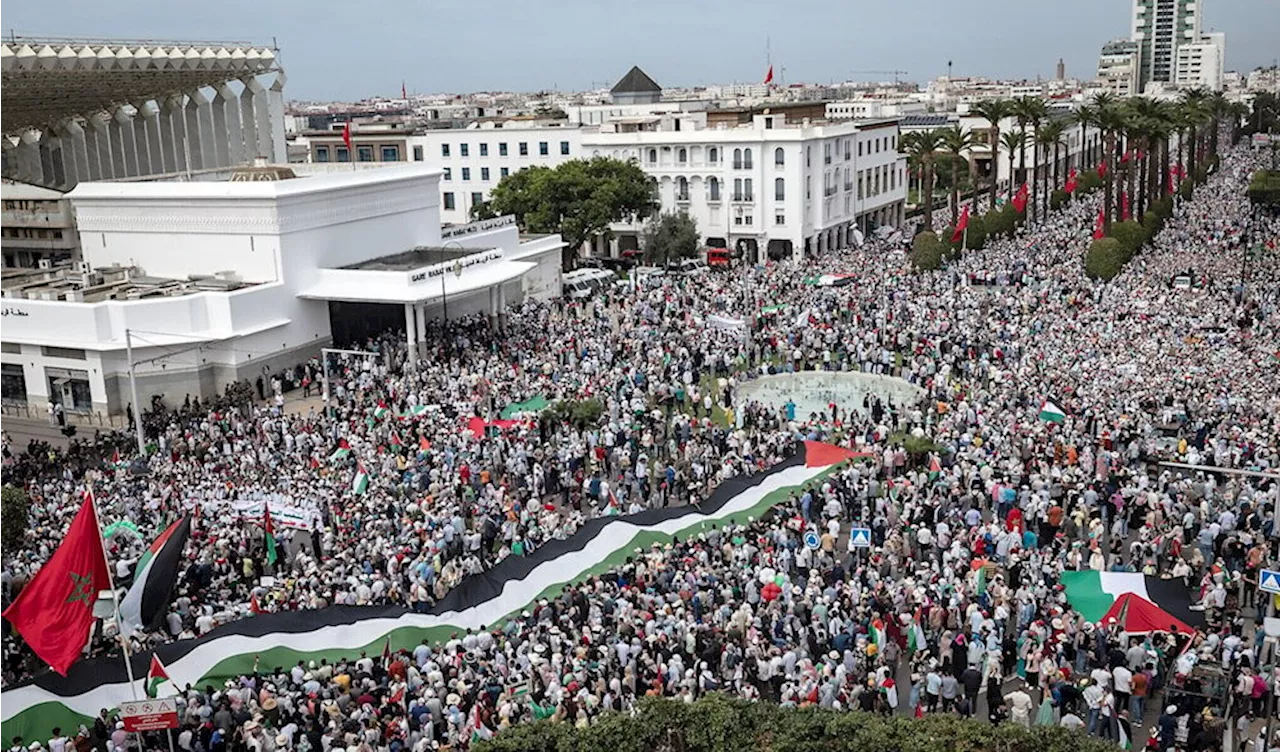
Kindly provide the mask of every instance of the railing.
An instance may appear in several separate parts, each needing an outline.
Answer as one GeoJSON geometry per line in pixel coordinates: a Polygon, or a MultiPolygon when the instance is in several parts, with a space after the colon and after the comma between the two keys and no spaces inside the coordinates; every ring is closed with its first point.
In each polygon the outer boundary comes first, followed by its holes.
{"type": "MultiPolygon", "coordinates": [[[[64,412],[66,423],[70,425],[119,429],[127,428],[127,417],[122,415],[113,415],[99,411],[73,411],[69,410],[64,412]]],[[[48,421],[47,408],[34,408],[28,404],[6,403],[0,404],[0,415],[33,420],[48,421]]]]}

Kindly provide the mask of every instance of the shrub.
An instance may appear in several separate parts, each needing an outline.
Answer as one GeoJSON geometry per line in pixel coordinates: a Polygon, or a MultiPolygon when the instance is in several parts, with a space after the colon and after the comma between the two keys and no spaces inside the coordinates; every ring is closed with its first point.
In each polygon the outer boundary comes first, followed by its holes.
{"type": "Polygon", "coordinates": [[[540,415],[540,420],[549,425],[567,422],[579,429],[595,426],[604,412],[604,406],[598,399],[592,398],[584,400],[561,400],[554,403],[544,410],[540,415]]]}
{"type": "Polygon", "coordinates": [[[1126,261],[1134,255],[1149,238],[1145,228],[1138,222],[1133,220],[1129,220],[1113,224],[1111,230],[1111,236],[1119,242],[1123,250],[1127,254],[1126,261]]]}
{"type": "Polygon", "coordinates": [[[1163,220],[1172,216],[1173,208],[1173,200],[1172,196],[1164,196],[1152,203],[1151,209],[1163,220]]]}
{"type": "Polygon", "coordinates": [[[965,248],[969,250],[976,250],[985,246],[987,235],[987,231],[985,221],[982,216],[971,216],[968,228],[967,240],[964,240],[965,248]]]}
{"type": "Polygon", "coordinates": [[[1112,280],[1120,271],[1129,257],[1124,250],[1119,241],[1112,237],[1108,237],[1093,241],[1087,252],[1085,262],[1085,271],[1091,277],[1104,280],[1112,280]]]}
{"type": "Polygon", "coordinates": [[[20,488],[5,484],[0,491],[0,541],[6,556],[14,556],[25,544],[25,533],[29,525],[30,506],[26,492],[20,488]]]}
{"type": "Polygon", "coordinates": [[[1208,175],[1207,169],[1203,166],[1195,168],[1194,178],[1196,185],[1201,185],[1206,182],[1208,175]]]}
{"type": "Polygon", "coordinates": [[[1142,226],[1148,238],[1154,237],[1159,231],[1163,223],[1163,219],[1154,209],[1145,213],[1142,219],[1142,226]]]}
{"type": "Polygon", "coordinates": [[[1050,194],[1049,203],[1050,210],[1057,211],[1068,201],[1070,195],[1064,189],[1056,189],[1050,194]]]}
{"type": "Polygon", "coordinates": [[[1181,196],[1184,200],[1189,200],[1192,196],[1194,188],[1194,184],[1191,178],[1184,178],[1178,189],[1181,196]]]}
{"type": "Polygon", "coordinates": [[[1104,184],[1103,178],[1099,176],[1096,170],[1089,170],[1077,175],[1077,192],[1083,195],[1087,195],[1101,188],[1104,184]]]}
{"type": "Polygon", "coordinates": [[[934,270],[940,268],[948,253],[947,244],[943,243],[934,232],[926,231],[916,235],[912,243],[911,261],[918,270],[934,270]]]}
{"type": "Polygon", "coordinates": [[[1275,207],[1280,205],[1280,171],[1258,170],[1252,177],[1247,190],[1248,197],[1252,203],[1275,207]]]}

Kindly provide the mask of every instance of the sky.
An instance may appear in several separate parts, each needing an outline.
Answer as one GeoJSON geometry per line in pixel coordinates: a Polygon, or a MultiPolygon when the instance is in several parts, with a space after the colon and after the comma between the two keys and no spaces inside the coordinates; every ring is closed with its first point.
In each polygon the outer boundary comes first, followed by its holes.
{"type": "MultiPolygon", "coordinates": [[[[8,35],[277,43],[288,78],[285,95],[290,99],[339,100],[398,95],[402,80],[411,93],[572,90],[610,86],[635,64],[665,87],[761,81],[770,49],[776,83],[892,80],[892,74],[853,72],[902,69],[906,80],[925,81],[946,73],[949,59],[955,75],[1018,78],[1052,77],[1057,59],[1064,58],[1068,75],[1092,78],[1101,44],[1129,34],[1130,0],[987,0],[981,3],[940,0],[647,0],[643,2],[612,0],[225,0],[198,3],[187,0],[4,0],[0,28],[8,35]]],[[[1271,63],[1280,53],[1279,0],[1203,0],[1205,29],[1227,33],[1227,69],[1245,71],[1271,63]]]]}

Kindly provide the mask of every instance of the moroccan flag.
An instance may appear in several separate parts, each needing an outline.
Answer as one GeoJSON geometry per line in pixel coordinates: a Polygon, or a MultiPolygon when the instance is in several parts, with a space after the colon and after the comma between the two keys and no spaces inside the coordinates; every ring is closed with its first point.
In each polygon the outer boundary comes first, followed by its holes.
{"type": "Polygon", "coordinates": [[[1100,239],[1105,237],[1105,217],[1104,210],[1100,209],[1095,224],[1093,234],[1093,239],[1100,239]]]}
{"type": "Polygon", "coordinates": [[[1073,194],[1077,187],[1077,172],[1073,167],[1069,172],[1067,180],[1064,186],[1064,191],[1069,194],[1073,194]]]}
{"type": "Polygon", "coordinates": [[[773,67],[771,64],[768,69],[765,77],[763,81],[764,85],[768,85],[772,83],[774,75],[773,71],[773,67]]]}
{"type": "Polygon", "coordinates": [[[1012,200],[1015,209],[1018,213],[1022,213],[1025,210],[1028,199],[1028,188],[1026,183],[1023,183],[1018,190],[1012,200]]]}
{"type": "MultiPolygon", "coordinates": [[[[342,133],[342,138],[343,142],[350,153],[352,146],[351,124],[349,119],[344,125],[342,133]]],[[[353,156],[351,161],[355,161],[353,156]]]]}
{"type": "Polygon", "coordinates": [[[1066,413],[1051,400],[1046,399],[1042,404],[1039,414],[1040,419],[1048,422],[1061,423],[1065,422],[1066,413]]]}
{"type": "Polygon", "coordinates": [[[1107,163],[1105,159],[1099,162],[1097,169],[1097,173],[1100,178],[1105,178],[1107,171],[1107,163]]]}
{"type": "Polygon", "coordinates": [[[190,535],[191,519],[185,515],[167,527],[145,552],[136,565],[134,581],[120,605],[121,631],[127,635],[157,626],[167,608],[178,577],[178,570],[185,545],[190,535]]]}
{"type": "Polygon", "coordinates": [[[82,505],[54,554],[21,591],[16,599],[1,615],[20,633],[36,655],[60,675],[66,676],[68,669],[80,657],[94,622],[93,607],[100,591],[110,588],[110,579],[95,508],[90,493],[85,493],[82,505]]]}
{"type": "Polygon", "coordinates": [[[1127,221],[1130,217],[1130,203],[1128,194],[1124,191],[1121,191],[1120,199],[1121,203],[1121,221],[1127,221]]]}
{"type": "Polygon", "coordinates": [[[353,493],[359,495],[366,494],[369,483],[369,477],[362,464],[357,462],[357,470],[353,480],[351,488],[353,493]]]}
{"type": "Polygon", "coordinates": [[[1127,164],[1130,159],[1130,151],[1126,150],[1122,156],[1121,161],[1120,159],[1120,164],[1127,164]]]}
{"type": "Polygon", "coordinates": [[[146,683],[146,693],[148,697],[153,698],[161,697],[162,690],[164,696],[177,693],[175,689],[165,667],[157,655],[153,653],[149,667],[146,683]]]}
{"type": "Polygon", "coordinates": [[[965,205],[952,234],[951,242],[955,243],[959,242],[963,239],[965,231],[969,223],[969,206],[965,205]]]}
{"type": "Polygon", "coordinates": [[[277,553],[276,541],[274,535],[274,528],[269,511],[269,504],[264,500],[263,520],[264,534],[264,540],[266,552],[266,560],[268,565],[274,565],[278,558],[277,553]]]}
{"type": "Polygon", "coordinates": [[[874,457],[874,453],[856,452],[849,449],[832,444],[809,440],[805,444],[805,467],[818,467],[832,465],[850,459],[861,457],[874,457]]]}
{"type": "Polygon", "coordinates": [[[350,455],[351,449],[348,443],[345,439],[340,439],[337,447],[334,452],[330,455],[329,460],[334,461],[345,458],[350,455]]]}

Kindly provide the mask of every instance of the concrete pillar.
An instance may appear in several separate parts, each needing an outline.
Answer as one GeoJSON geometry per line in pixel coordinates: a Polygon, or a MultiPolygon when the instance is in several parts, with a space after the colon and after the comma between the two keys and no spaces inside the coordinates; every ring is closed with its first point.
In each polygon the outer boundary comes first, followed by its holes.
{"type": "Polygon", "coordinates": [[[506,283],[499,283],[498,288],[498,318],[500,331],[506,331],[507,310],[506,289],[506,283]]]}
{"type": "Polygon", "coordinates": [[[214,135],[212,117],[212,107],[210,101],[199,88],[187,93],[187,132],[190,146],[189,150],[193,169],[206,169],[219,166],[214,145],[214,135]]]}
{"type": "Polygon", "coordinates": [[[415,307],[416,312],[417,328],[417,339],[420,341],[425,341],[427,328],[426,324],[427,320],[427,313],[426,315],[427,303],[417,303],[415,307]]]}
{"type": "Polygon", "coordinates": [[[20,180],[37,184],[42,184],[44,180],[44,175],[40,152],[40,132],[30,130],[22,134],[16,147],[17,167],[17,174],[20,180]]]}
{"type": "Polygon", "coordinates": [[[19,162],[15,144],[9,138],[0,138],[0,169],[0,173],[6,176],[13,175],[17,176],[19,162]]]}
{"type": "Polygon", "coordinates": [[[134,125],[134,114],[122,107],[117,107],[112,112],[108,127],[111,143],[112,172],[116,178],[134,176],[139,173],[136,138],[134,125]]]}
{"type": "Polygon", "coordinates": [[[87,140],[87,135],[83,127],[76,121],[68,119],[61,124],[60,129],[64,147],[64,164],[67,174],[67,185],[72,187],[79,182],[91,180],[87,140]]]}
{"type": "Polygon", "coordinates": [[[88,165],[88,180],[98,180],[114,177],[112,170],[111,148],[110,137],[106,120],[100,112],[86,117],[85,135],[86,153],[88,165]]]}
{"type": "Polygon", "coordinates": [[[410,362],[416,361],[417,357],[417,345],[416,316],[413,303],[404,303],[405,313],[406,339],[410,362]]]}
{"type": "Polygon", "coordinates": [[[241,128],[241,112],[238,98],[227,82],[222,82],[214,87],[215,95],[212,105],[213,132],[222,136],[214,141],[215,158],[217,166],[229,166],[243,163],[243,140],[241,128]]]}
{"type": "Polygon", "coordinates": [[[267,95],[267,101],[268,133],[270,137],[271,150],[269,154],[271,161],[276,164],[286,164],[288,160],[284,129],[284,106],[283,89],[287,81],[287,77],[284,71],[280,70],[275,73],[275,77],[267,95]]]}
{"type": "Polygon", "coordinates": [[[61,141],[51,128],[46,128],[40,137],[39,150],[43,179],[43,185],[51,187],[65,185],[66,175],[62,156],[62,145],[61,141]]]}
{"type": "Polygon", "coordinates": [[[136,105],[138,112],[134,122],[137,145],[138,175],[164,172],[160,134],[159,108],[153,101],[146,101],[136,105]]]}
{"type": "Polygon", "coordinates": [[[246,160],[250,161],[259,156],[272,160],[271,130],[266,91],[256,78],[242,79],[245,87],[241,95],[241,119],[246,151],[246,160]]]}
{"type": "Polygon", "coordinates": [[[166,172],[184,172],[187,168],[186,151],[188,147],[186,136],[185,109],[182,94],[175,94],[168,97],[161,103],[160,118],[161,148],[166,172]]]}

